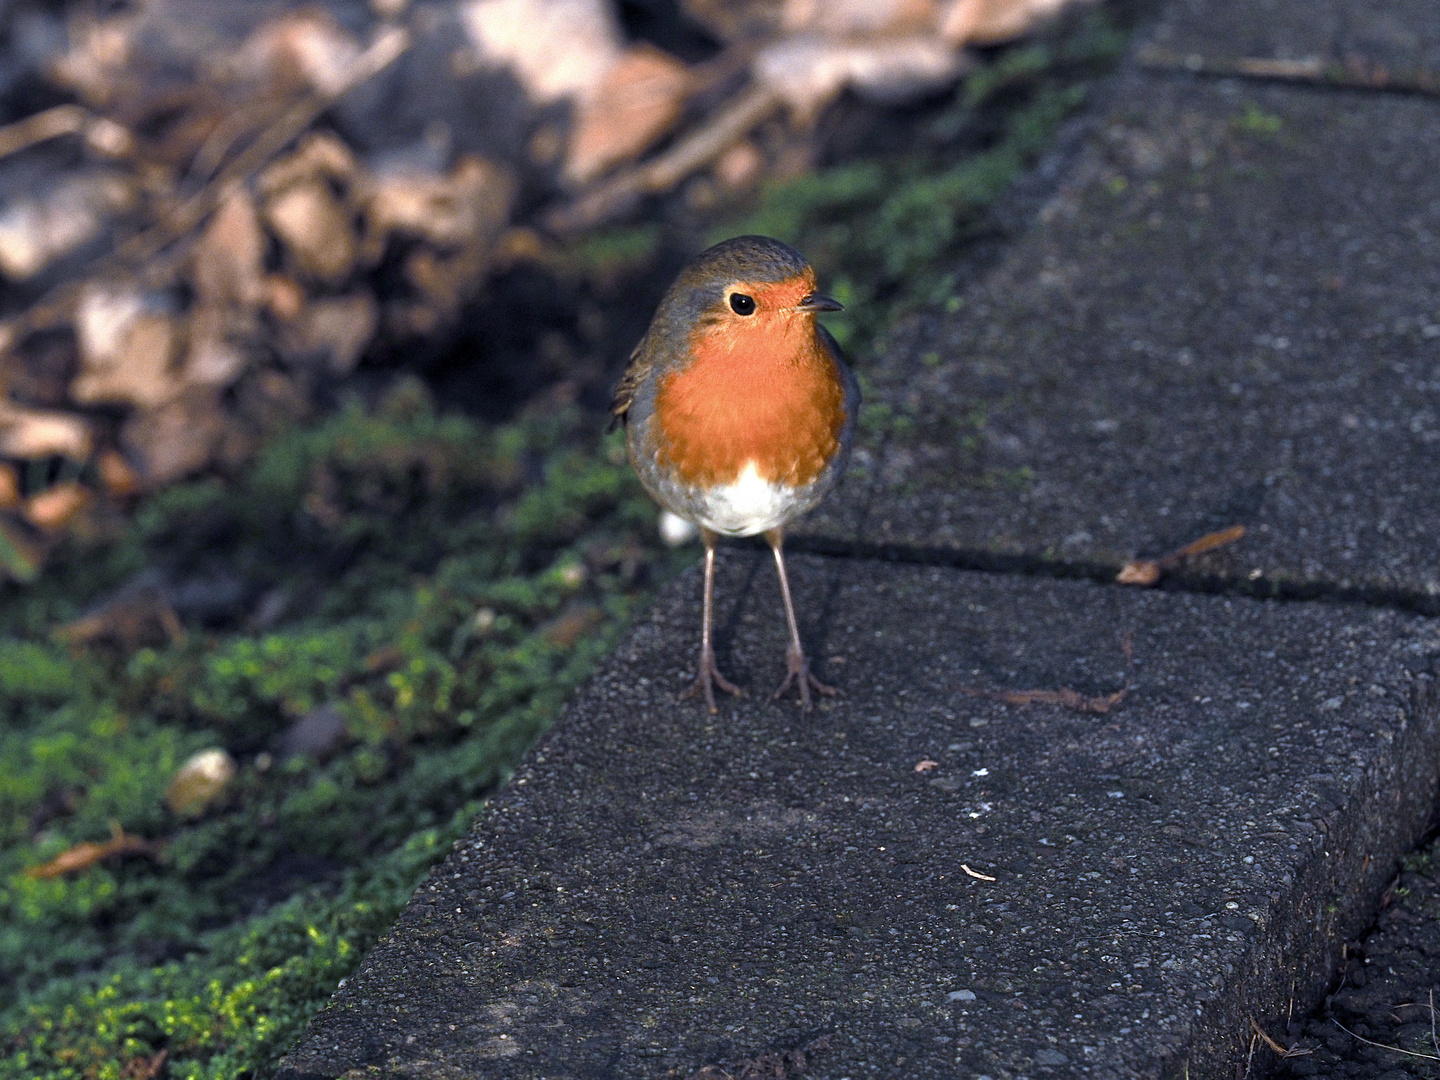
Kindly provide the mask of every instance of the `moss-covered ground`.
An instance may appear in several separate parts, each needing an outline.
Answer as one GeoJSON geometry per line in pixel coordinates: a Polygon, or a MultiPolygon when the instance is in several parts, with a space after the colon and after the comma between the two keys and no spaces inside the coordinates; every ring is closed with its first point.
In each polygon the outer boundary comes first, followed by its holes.
{"type": "MultiPolygon", "coordinates": [[[[601,414],[539,402],[506,424],[488,424],[439,410],[421,383],[403,378],[368,404],[351,398],[324,418],[275,437],[241,476],[184,483],[142,504],[117,539],[70,542],[36,582],[4,586],[0,628],[0,1078],[256,1077],[264,1075],[396,915],[416,884],[661,581],[694,557],[657,544],[653,509],[628,470],[618,436],[601,436],[601,414]],[[111,604],[112,634],[67,634],[64,629],[145,572],[175,588],[238,581],[255,600],[241,617],[130,626],[111,604]],[[166,787],[192,753],[221,748],[237,762],[236,776],[216,801],[183,815],[166,806],[166,787]],[[146,843],[59,874],[35,872],[80,843],[103,843],[118,831],[146,843]],[[297,734],[326,709],[344,728],[306,753],[297,734]]],[[[1119,32],[1095,11],[1055,40],[998,53],[949,101],[931,105],[914,151],[837,164],[768,189],[714,232],[764,231],[801,246],[849,309],[833,328],[861,356],[906,309],[947,302],[956,285],[944,269],[978,232],[985,209],[1036,156],[1120,46],[1119,32]]],[[[647,226],[589,240],[585,252],[609,281],[656,258],[665,230],[647,226]]],[[[904,420],[872,409],[871,427],[904,420]]]]}

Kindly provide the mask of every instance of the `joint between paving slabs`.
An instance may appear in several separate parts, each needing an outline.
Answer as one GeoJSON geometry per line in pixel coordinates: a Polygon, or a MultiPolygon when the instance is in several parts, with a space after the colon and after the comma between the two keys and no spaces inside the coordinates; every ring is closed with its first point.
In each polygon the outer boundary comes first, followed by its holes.
{"type": "MultiPolygon", "coordinates": [[[[933,547],[901,543],[838,539],[832,536],[787,534],[786,551],[829,557],[932,566],[994,574],[1057,580],[1080,580],[1127,589],[1143,587],[1116,581],[1122,567],[1110,562],[1050,558],[1034,555],[997,552],[980,548],[933,547]]],[[[1264,577],[1239,578],[1182,569],[1165,572],[1162,579],[1164,591],[1287,602],[1318,603],[1386,609],[1429,617],[1440,617],[1440,597],[1410,590],[1264,577]]],[[[742,545],[760,547],[747,540],[742,545]]]]}

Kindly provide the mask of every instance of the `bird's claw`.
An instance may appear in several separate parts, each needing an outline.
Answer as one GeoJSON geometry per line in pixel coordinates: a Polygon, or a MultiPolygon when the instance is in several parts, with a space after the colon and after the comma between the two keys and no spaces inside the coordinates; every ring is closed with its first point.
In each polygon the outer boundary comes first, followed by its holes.
{"type": "Polygon", "coordinates": [[[777,700],[793,683],[798,685],[802,713],[808,713],[812,708],[811,689],[822,696],[831,697],[837,696],[840,691],[836,688],[823,683],[811,673],[808,661],[803,652],[793,650],[787,650],[787,675],[772,696],[772,700],[777,700]]]}
{"type": "Polygon", "coordinates": [[[690,686],[679,694],[679,700],[686,700],[702,692],[709,712],[713,714],[718,712],[713,691],[715,686],[734,696],[743,696],[743,690],[723,677],[716,666],[713,654],[703,654],[696,679],[690,686]]]}

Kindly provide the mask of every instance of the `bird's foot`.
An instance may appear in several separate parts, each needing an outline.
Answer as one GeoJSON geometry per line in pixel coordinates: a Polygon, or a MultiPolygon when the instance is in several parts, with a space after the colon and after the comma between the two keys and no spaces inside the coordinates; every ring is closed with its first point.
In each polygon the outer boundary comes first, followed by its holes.
{"type": "Polygon", "coordinates": [[[735,696],[743,696],[743,690],[723,677],[719,671],[712,651],[702,651],[698,674],[694,682],[679,695],[679,700],[686,700],[702,692],[709,712],[714,715],[717,711],[713,687],[717,686],[722,690],[735,696]]]}
{"type": "Polygon", "coordinates": [[[772,696],[772,700],[777,699],[794,683],[798,686],[802,713],[807,713],[812,709],[811,690],[825,697],[833,697],[839,695],[839,690],[822,682],[811,673],[808,661],[803,651],[791,648],[786,651],[787,675],[772,696]]]}

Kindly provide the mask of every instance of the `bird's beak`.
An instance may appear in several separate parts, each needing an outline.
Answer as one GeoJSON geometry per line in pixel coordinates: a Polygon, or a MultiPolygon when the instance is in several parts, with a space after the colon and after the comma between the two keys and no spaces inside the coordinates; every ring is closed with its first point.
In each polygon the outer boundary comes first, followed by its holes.
{"type": "Polygon", "coordinates": [[[796,310],[806,312],[818,313],[825,312],[837,312],[843,310],[843,305],[834,299],[826,295],[817,293],[811,293],[804,297],[796,306],[796,310]]]}

